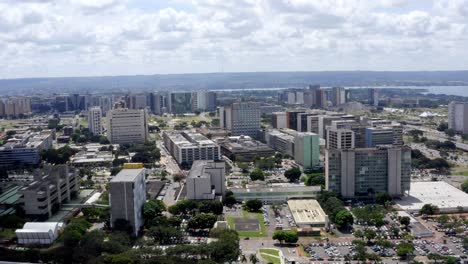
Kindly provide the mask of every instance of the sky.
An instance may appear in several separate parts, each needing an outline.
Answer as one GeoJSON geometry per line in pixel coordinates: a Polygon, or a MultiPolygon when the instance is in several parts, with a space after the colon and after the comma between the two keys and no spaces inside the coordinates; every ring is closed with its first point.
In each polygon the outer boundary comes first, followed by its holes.
{"type": "Polygon", "coordinates": [[[442,70],[468,70],[468,0],[0,0],[0,78],[87,76],[220,72],[293,71],[372,70],[379,71],[442,70]]]}

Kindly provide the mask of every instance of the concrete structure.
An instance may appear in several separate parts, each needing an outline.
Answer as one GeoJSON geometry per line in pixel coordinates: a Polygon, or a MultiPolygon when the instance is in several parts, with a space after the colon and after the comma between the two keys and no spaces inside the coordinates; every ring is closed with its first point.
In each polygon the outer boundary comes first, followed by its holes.
{"type": "Polygon", "coordinates": [[[355,148],[355,132],[350,129],[339,128],[333,127],[329,127],[327,130],[327,138],[326,142],[327,146],[327,149],[351,149],[355,148]]]}
{"type": "Polygon", "coordinates": [[[374,147],[380,145],[400,145],[400,146],[404,144],[403,137],[403,126],[394,124],[396,125],[389,126],[371,127],[366,128],[365,133],[365,147],[374,147]]]}
{"type": "Polygon", "coordinates": [[[102,133],[102,126],[101,121],[102,115],[102,111],[100,107],[90,107],[88,111],[88,126],[91,133],[95,135],[101,135],[102,133]]]}
{"type": "Polygon", "coordinates": [[[258,199],[265,202],[286,201],[293,199],[310,199],[314,198],[319,194],[321,190],[321,186],[312,186],[290,185],[276,185],[268,187],[259,187],[237,188],[232,188],[230,189],[233,193],[237,201],[242,201],[254,199],[258,199]]]}
{"type": "Polygon", "coordinates": [[[189,113],[193,111],[193,107],[196,106],[196,102],[193,97],[191,92],[171,92],[169,95],[167,103],[168,103],[168,111],[171,113],[178,114],[189,113]]]}
{"type": "Polygon", "coordinates": [[[220,147],[211,140],[199,133],[185,132],[169,132],[165,131],[163,134],[163,138],[165,146],[178,163],[179,164],[189,168],[195,160],[218,160],[221,158],[220,147]]]}
{"type": "Polygon", "coordinates": [[[312,227],[327,227],[329,222],[328,217],[323,210],[320,205],[316,200],[310,199],[303,200],[299,199],[292,199],[287,202],[292,215],[297,226],[301,228],[312,227]]]}
{"type": "Polygon", "coordinates": [[[272,127],[276,129],[287,128],[286,117],[286,112],[273,112],[272,115],[272,127]]]}
{"type": "Polygon", "coordinates": [[[396,204],[403,210],[411,212],[418,213],[425,204],[429,204],[436,205],[439,209],[441,213],[457,213],[461,211],[468,212],[468,194],[445,182],[441,181],[435,182],[411,182],[411,192],[407,195],[396,201],[396,204]]]}
{"type": "Polygon", "coordinates": [[[261,121],[259,103],[246,102],[248,103],[241,102],[243,103],[233,103],[230,107],[220,108],[220,123],[221,127],[231,131],[231,134],[234,136],[246,135],[257,139],[259,131],[261,127],[260,125],[261,121]]]}
{"type": "Polygon", "coordinates": [[[18,239],[18,244],[24,245],[33,244],[49,245],[53,243],[59,236],[59,234],[63,231],[64,227],[63,223],[57,222],[26,222],[22,229],[17,229],[15,232],[18,239]]]}
{"type": "Polygon", "coordinates": [[[59,210],[62,204],[71,200],[73,196],[77,195],[79,188],[79,180],[75,169],[71,168],[66,165],[59,165],[53,166],[49,165],[42,169],[37,169],[33,174],[34,180],[20,189],[19,192],[22,196],[20,202],[23,206],[26,215],[43,219],[50,218],[55,212],[59,210]]]}
{"type": "Polygon", "coordinates": [[[187,177],[186,181],[187,195],[187,199],[194,200],[213,200],[217,196],[224,197],[226,192],[225,169],[225,165],[224,161],[195,161],[192,166],[187,177]]]}
{"type": "Polygon", "coordinates": [[[296,162],[302,166],[304,170],[311,170],[318,167],[320,164],[320,140],[318,135],[314,133],[306,132],[308,133],[297,133],[294,139],[294,158],[296,162]]]}
{"type": "Polygon", "coordinates": [[[274,130],[269,130],[265,132],[265,140],[270,147],[278,151],[291,157],[294,157],[295,153],[294,145],[295,143],[295,134],[296,132],[290,129],[284,129],[278,130],[272,129],[274,130]]]}
{"type": "Polygon", "coordinates": [[[198,91],[192,93],[192,111],[212,111],[216,110],[216,109],[217,101],[216,103],[217,96],[215,92],[211,91],[198,91]]]}
{"type": "Polygon", "coordinates": [[[448,105],[448,109],[449,113],[448,122],[449,128],[453,129],[458,132],[463,133],[468,133],[468,103],[464,102],[457,102],[453,101],[448,105]]]}
{"type": "Polygon", "coordinates": [[[366,148],[342,150],[327,150],[325,157],[326,158],[325,167],[326,189],[340,194],[344,197],[350,198],[355,197],[364,197],[369,195],[369,193],[387,192],[393,196],[402,196],[410,190],[411,164],[411,149],[407,147],[381,146],[377,148],[366,148]]]}
{"type": "Polygon", "coordinates": [[[40,152],[43,150],[47,150],[52,147],[54,132],[50,130],[44,130],[40,132],[35,132],[27,131],[23,133],[18,133],[8,140],[5,145],[0,146],[0,167],[9,167],[21,165],[37,165],[40,161],[40,152]]]}
{"type": "Polygon", "coordinates": [[[146,109],[136,110],[122,108],[112,110],[107,113],[107,136],[109,140],[112,144],[137,143],[145,143],[148,139],[148,115],[146,109]]]}
{"type": "Polygon", "coordinates": [[[379,104],[379,90],[374,88],[370,88],[372,89],[369,89],[369,105],[377,107],[379,104]]]}
{"type": "Polygon", "coordinates": [[[333,87],[331,91],[331,98],[329,98],[332,103],[333,106],[339,106],[346,103],[346,92],[345,88],[341,87],[333,87]]]}
{"type": "Polygon", "coordinates": [[[31,98],[27,97],[12,97],[4,99],[0,99],[0,117],[11,118],[16,118],[21,116],[27,114],[31,113],[31,98]]]}
{"type": "Polygon", "coordinates": [[[252,161],[255,156],[264,157],[268,157],[274,155],[275,151],[271,148],[265,144],[255,140],[253,140],[248,136],[232,136],[217,140],[217,142],[221,149],[222,154],[232,160],[238,160],[241,156],[241,159],[248,161],[252,161]]]}
{"type": "Polygon", "coordinates": [[[138,235],[138,232],[144,223],[143,214],[143,206],[146,200],[146,192],[145,171],[144,167],[139,169],[124,169],[117,174],[109,183],[109,202],[111,210],[110,211],[111,216],[110,218],[111,228],[113,228],[117,219],[124,219],[128,221],[133,230],[134,236],[138,235]]]}

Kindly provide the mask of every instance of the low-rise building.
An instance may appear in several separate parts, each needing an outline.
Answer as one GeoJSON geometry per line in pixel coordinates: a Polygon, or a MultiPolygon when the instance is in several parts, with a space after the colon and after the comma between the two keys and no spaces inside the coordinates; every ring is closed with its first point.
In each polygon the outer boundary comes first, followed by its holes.
{"type": "Polygon", "coordinates": [[[194,200],[213,200],[217,196],[224,197],[226,191],[225,170],[225,165],[224,161],[195,161],[192,166],[186,180],[187,195],[187,199],[194,200]]]}
{"type": "Polygon", "coordinates": [[[314,227],[327,227],[329,222],[328,217],[323,210],[320,205],[316,200],[312,199],[292,199],[287,202],[292,215],[297,226],[301,228],[314,227]]]}
{"type": "Polygon", "coordinates": [[[37,132],[27,131],[23,133],[14,135],[13,137],[8,140],[6,144],[0,146],[0,167],[9,167],[23,165],[35,165],[39,164],[40,160],[40,152],[43,150],[48,150],[52,146],[54,134],[49,130],[43,130],[45,131],[37,132]]]}
{"type": "Polygon", "coordinates": [[[75,169],[70,167],[67,165],[58,165],[54,166],[50,165],[46,165],[43,169],[37,169],[33,174],[34,180],[20,189],[19,192],[22,195],[20,200],[26,215],[42,219],[46,219],[52,216],[55,212],[59,210],[62,204],[70,201],[72,197],[76,196],[79,190],[79,181],[75,169]]]}
{"type": "Polygon", "coordinates": [[[233,193],[237,201],[242,201],[256,199],[266,202],[284,201],[288,201],[290,199],[313,199],[319,194],[321,190],[320,186],[289,185],[290,184],[276,184],[269,186],[264,186],[241,188],[232,188],[230,189],[233,193]]]}
{"type": "Polygon", "coordinates": [[[18,244],[25,245],[38,244],[45,245],[49,245],[53,243],[59,236],[62,231],[63,231],[64,227],[63,223],[59,222],[28,222],[24,224],[23,229],[17,229],[15,232],[18,239],[18,244]]]}
{"type": "Polygon", "coordinates": [[[238,160],[240,156],[242,160],[251,161],[255,156],[262,157],[268,157],[274,155],[275,151],[271,148],[265,144],[258,141],[252,139],[248,136],[233,136],[217,140],[217,143],[220,145],[222,154],[231,159],[232,160],[238,160]]]}

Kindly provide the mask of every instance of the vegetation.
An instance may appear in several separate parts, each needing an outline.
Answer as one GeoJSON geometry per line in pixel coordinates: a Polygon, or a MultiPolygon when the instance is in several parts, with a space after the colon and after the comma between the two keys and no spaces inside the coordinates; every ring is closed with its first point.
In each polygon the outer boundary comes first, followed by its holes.
{"type": "Polygon", "coordinates": [[[383,220],[385,216],[386,210],[380,205],[367,205],[363,207],[357,207],[352,209],[353,214],[356,218],[357,222],[363,223],[367,225],[380,227],[384,224],[383,220]]]}
{"type": "Polygon", "coordinates": [[[401,257],[405,258],[412,254],[413,253],[415,249],[413,245],[411,243],[405,242],[403,242],[398,245],[397,244],[396,251],[397,255],[401,257]]]}
{"type": "Polygon", "coordinates": [[[278,230],[276,231],[275,231],[272,238],[275,240],[277,240],[281,243],[279,244],[286,243],[296,243],[298,240],[298,235],[296,231],[290,231],[278,230]]]}
{"type": "Polygon", "coordinates": [[[247,211],[252,212],[259,212],[263,205],[261,201],[256,199],[252,200],[247,200],[245,203],[244,207],[247,211]]]}
{"type": "Polygon", "coordinates": [[[174,215],[193,215],[197,213],[211,213],[217,215],[222,214],[223,210],[223,204],[218,201],[199,201],[187,200],[183,200],[178,202],[172,206],[168,208],[169,212],[174,215]]]}
{"type": "Polygon", "coordinates": [[[420,211],[421,216],[422,215],[432,215],[438,213],[439,209],[436,205],[428,204],[424,204],[420,211]]]}
{"type": "Polygon", "coordinates": [[[462,183],[461,187],[461,191],[462,190],[466,193],[468,193],[468,180],[466,180],[462,183]]]}
{"type": "Polygon", "coordinates": [[[290,182],[294,182],[298,180],[302,174],[302,173],[298,167],[294,167],[290,169],[286,171],[285,171],[284,175],[290,182]]]}
{"type": "Polygon", "coordinates": [[[212,228],[217,220],[217,216],[211,213],[200,213],[190,218],[188,222],[188,228],[193,229],[208,229],[212,228]]]}
{"type": "Polygon", "coordinates": [[[323,173],[310,173],[312,174],[307,174],[305,178],[304,177],[304,182],[306,186],[318,186],[316,185],[324,186],[325,184],[325,178],[323,173]]]}
{"type": "Polygon", "coordinates": [[[252,181],[254,181],[258,180],[263,181],[265,180],[265,176],[263,171],[260,169],[255,169],[250,173],[250,177],[252,181]]]}
{"type": "Polygon", "coordinates": [[[77,151],[73,149],[66,145],[66,146],[62,147],[58,149],[51,148],[47,150],[43,150],[41,153],[41,158],[47,162],[53,164],[64,164],[69,161],[70,157],[77,153],[77,151]]]}
{"type": "Polygon", "coordinates": [[[442,170],[450,168],[450,164],[444,159],[440,158],[432,159],[432,160],[426,157],[420,150],[414,149],[411,152],[412,162],[412,166],[419,169],[435,169],[442,170]]]}
{"type": "Polygon", "coordinates": [[[237,202],[234,195],[232,191],[229,190],[228,192],[227,190],[224,201],[224,205],[230,207],[232,206],[237,202]]]}

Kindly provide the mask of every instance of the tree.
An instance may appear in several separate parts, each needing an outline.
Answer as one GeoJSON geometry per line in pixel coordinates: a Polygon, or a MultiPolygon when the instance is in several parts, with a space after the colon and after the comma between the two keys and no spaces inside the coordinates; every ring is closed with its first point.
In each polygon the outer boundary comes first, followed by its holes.
{"type": "Polygon", "coordinates": [[[461,190],[465,192],[466,193],[468,193],[468,180],[466,180],[462,183],[461,188],[461,190]]]}
{"type": "Polygon", "coordinates": [[[378,204],[385,205],[387,201],[388,202],[391,202],[392,200],[392,198],[390,194],[386,192],[380,192],[376,194],[376,201],[378,204]]]}
{"type": "Polygon", "coordinates": [[[405,242],[403,242],[398,245],[397,244],[396,252],[398,256],[405,258],[407,257],[414,252],[415,248],[414,247],[411,243],[405,242]]]}
{"type": "Polygon", "coordinates": [[[185,180],[185,175],[181,173],[177,173],[173,175],[173,178],[174,182],[178,182],[179,184],[180,187],[180,183],[184,178],[185,180]]]}
{"type": "Polygon", "coordinates": [[[234,195],[232,191],[227,191],[225,196],[224,203],[225,206],[231,207],[237,202],[234,195]]]}
{"type": "Polygon", "coordinates": [[[443,132],[447,130],[448,128],[448,123],[446,122],[442,122],[438,125],[437,129],[438,131],[443,132]]]}
{"type": "Polygon", "coordinates": [[[190,219],[187,224],[189,229],[208,229],[212,228],[217,220],[217,216],[211,213],[201,213],[196,215],[191,218],[190,219]]]}
{"type": "Polygon", "coordinates": [[[257,199],[253,199],[255,200],[247,200],[245,203],[245,209],[250,212],[257,212],[261,209],[263,205],[261,201],[257,199]]]}
{"type": "Polygon", "coordinates": [[[161,225],[162,226],[154,226],[149,229],[149,234],[153,239],[156,242],[160,244],[170,244],[179,240],[183,237],[183,233],[181,231],[174,227],[161,225]]]}
{"type": "Polygon", "coordinates": [[[255,169],[250,173],[250,177],[252,181],[254,181],[258,180],[263,181],[265,180],[265,176],[263,171],[259,169],[255,169]]]}
{"type": "Polygon", "coordinates": [[[274,233],[272,238],[275,240],[277,240],[282,244],[283,242],[288,243],[295,243],[298,241],[298,237],[297,232],[293,231],[276,230],[274,233]]]}
{"type": "Polygon", "coordinates": [[[410,224],[410,217],[406,216],[403,216],[399,218],[399,220],[400,224],[405,226],[406,230],[410,224]]]}
{"type": "Polygon", "coordinates": [[[65,231],[62,236],[63,241],[65,246],[71,248],[77,246],[83,235],[78,231],[76,230],[72,230],[68,231],[65,231]]]}
{"type": "Polygon", "coordinates": [[[354,220],[352,215],[348,210],[344,209],[342,209],[336,214],[335,219],[335,223],[338,227],[339,228],[344,228],[349,226],[353,224],[354,220]]]}
{"type": "Polygon", "coordinates": [[[304,182],[306,186],[310,186],[325,185],[325,178],[323,174],[321,173],[316,173],[314,174],[308,174],[304,182]]]}
{"type": "Polygon", "coordinates": [[[294,167],[290,169],[286,171],[285,171],[284,175],[290,182],[294,182],[297,181],[300,177],[302,173],[298,167],[294,167]]]}
{"type": "Polygon", "coordinates": [[[377,234],[376,231],[370,229],[366,229],[364,232],[364,235],[368,241],[370,241],[376,238],[377,234]]]}
{"type": "Polygon", "coordinates": [[[143,215],[146,220],[149,220],[162,215],[162,214],[166,209],[166,207],[163,201],[155,199],[148,201],[144,204],[143,211],[143,215]]]}
{"type": "Polygon", "coordinates": [[[436,214],[439,210],[439,209],[436,205],[428,204],[424,204],[420,211],[421,216],[422,215],[431,215],[436,214]]]}
{"type": "Polygon", "coordinates": [[[450,128],[445,130],[446,135],[450,137],[454,137],[456,135],[456,131],[454,129],[450,128]]]}
{"type": "Polygon", "coordinates": [[[361,240],[364,236],[364,232],[363,234],[362,230],[357,230],[354,232],[354,236],[358,238],[361,238],[361,240]]]}
{"type": "Polygon", "coordinates": [[[251,254],[249,258],[250,262],[253,264],[257,264],[259,261],[256,255],[257,254],[251,254]]]}

